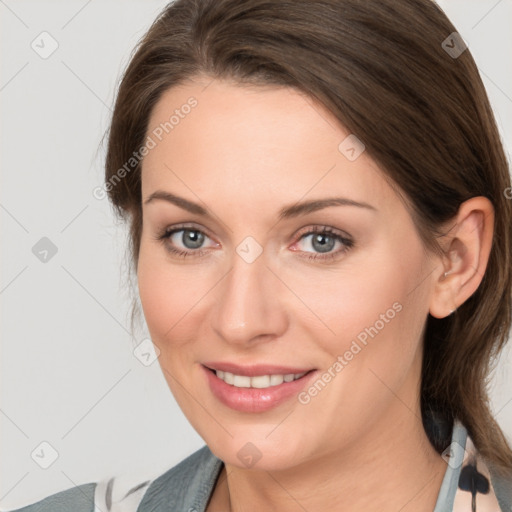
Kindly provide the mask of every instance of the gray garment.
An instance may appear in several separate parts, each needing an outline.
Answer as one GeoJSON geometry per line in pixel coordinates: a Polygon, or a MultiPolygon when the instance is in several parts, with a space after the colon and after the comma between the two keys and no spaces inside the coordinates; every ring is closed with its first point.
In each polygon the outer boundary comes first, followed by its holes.
{"type": "Polygon", "coordinates": [[[54,494],[42,500],[11,512],[94,512],[94,492],[96,485],[95,483],[86,483],[54,494]]]}
{"type": "MultiPolygon", "coordinates": [[[[223,467],[223,462],[214,455],[206,445],[149,483],[136,512],[204,512],[218,477],[223,467]]],[[[456,493],[461,492],[470,495],[465,491],[461,491],[458,487],[465,447],[468,436],[466,428],[456,419],[452,432],[452,447],[460,447],[459,451],[453,450],[447,463],[447,467],[435,507],[434,512],[452,512],[456,493]]],[[[58,493],[36,503],[12,512],[95,512],[94,501],[96,483],[88,483],[58,493]]],[[[512,475],[508,478],[501,477],[494,472],[492,466],[488,465],[493,487],[501,512],[512,512],[512,475]]],[[[109,512],[109,510],[125,510],[122,506],[119,508],[107,506],[107,510],[97,508],[96,512],[109,512]]],[[[136,490],[132,488],[127,494],[136,490]]]]}

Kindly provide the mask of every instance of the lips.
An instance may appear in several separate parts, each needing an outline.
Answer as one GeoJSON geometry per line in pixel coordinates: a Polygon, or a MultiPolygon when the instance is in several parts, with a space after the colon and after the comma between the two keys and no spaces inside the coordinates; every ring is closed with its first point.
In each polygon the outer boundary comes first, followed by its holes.
{"type": "Polygon", "coordinates": [[[230,408],[242,412],[261,413],[276,407],[298,395],[314,377],[318,373],[315,369],[299,367],[292,367],[262,364],[243,367],[232,363],[209,362],[201,365],[206,379],[206,384],[212,393],[221,403],[230,408]],[[289,382],[284,381],[280,384],[262,388],[254,387],[239,387],[229,384],[217,376],[216,372],[228,372],[246,379],[267,375],[285,375],[307,373],[289,382]]]}
{"type": "Polygon", "coordinates": [[[231,373],[237,375],[245,376],[278,375],[295,374],[306,373],[315,369],[310,367],[295,367],[279,365],[265,364],[257,364],[245,366],[241,366],[233,363],[225,362],[206,362],[202,364],[212,370],[218,370],[231,373]]]}

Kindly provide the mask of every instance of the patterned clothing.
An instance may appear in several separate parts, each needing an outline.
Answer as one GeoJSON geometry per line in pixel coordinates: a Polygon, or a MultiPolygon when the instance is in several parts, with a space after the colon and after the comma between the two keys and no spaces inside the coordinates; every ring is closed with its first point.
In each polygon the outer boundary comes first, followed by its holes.
{"type": "MultiPolygon", "coordinates": [[[[96,483],[84,484],[53,495],[43,500],[13,512],[204,512],[224,463],[212,453],[208,446],[204,446],[155,479],[137,483],[132,476],[116,477],[96,483]]],[[[478,453],[466,429],[459,420],[455,420],[451,433],[451,442],[441,455],[447,463],[446,470],[433,512],[512,512],[512,473],[507,477],[499,476],[491,465],[487,464],[478,453]]],[[[433,417],[424,424],[434,437],[443,432],[443,423],[433,417]]]]}

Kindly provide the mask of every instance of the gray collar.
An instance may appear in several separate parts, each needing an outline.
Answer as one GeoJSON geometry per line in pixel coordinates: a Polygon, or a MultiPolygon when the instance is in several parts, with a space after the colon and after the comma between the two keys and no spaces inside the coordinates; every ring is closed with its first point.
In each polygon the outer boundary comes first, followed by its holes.
{"type": "Polygon", "coordinates": [[[207,504],[224,463],[212,453],[207,445],[205,445],[152,482],[144,495],[137,512],[204,512],[207,504]]]}
{"type": "Polygon", "coordinates": [[[443,457],[447,463],[447,466],[435,507],[433,512],[451,512],[452,510],[464,456],[467,436],[467,430],[458,419],[455,419],[452,432],[452,437],[450,447],[443,452],[443,457]]]}

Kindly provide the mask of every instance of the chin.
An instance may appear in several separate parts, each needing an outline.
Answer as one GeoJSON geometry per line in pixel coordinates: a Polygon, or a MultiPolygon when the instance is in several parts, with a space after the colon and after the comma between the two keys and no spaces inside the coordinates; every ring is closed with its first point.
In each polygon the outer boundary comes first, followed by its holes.
{"type": "MultiPolygon", "coordinates": [[[[305,449],[304,444],[287,436],[282,437],[273,433],[269,434],[275,426],[270,427],[266,424],[264,429],[246,428],[232,437],[227,434],[223,435],[221,439],[210,439],[203,437],[213,453],[225,463],[243,469],[250,469],[272,471],[284,470],[305,462],[305,449]]],[[[283,428],[283,434],[287,434],[292,430],[288,424],[286,433],[283,428]]]]}

